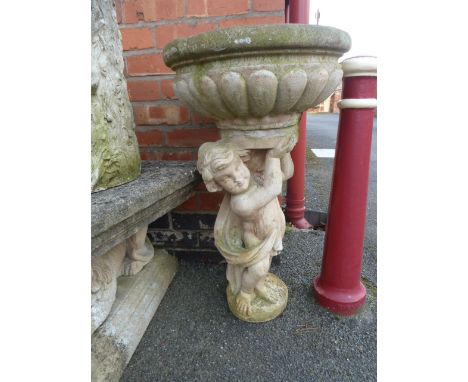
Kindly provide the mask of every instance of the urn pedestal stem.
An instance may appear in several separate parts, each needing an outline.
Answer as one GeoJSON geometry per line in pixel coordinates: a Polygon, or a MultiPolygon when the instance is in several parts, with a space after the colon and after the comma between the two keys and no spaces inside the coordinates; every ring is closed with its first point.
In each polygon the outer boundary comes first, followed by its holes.
{"type": "Polygon", "coordinates": [[[343,74],[343,98],[338,105],[341,109],[336,146],[332,186],[329,202],[328,217],[324,246],[321,274],[313,281],[313,290],[317,303],[339,315],[353,315],[365,304],[366,289],[360,280],[366,215],[369,170],[374,112],[376,105],[376,95],[377,69],[375,57],[353,57],[342,62],[343,74]]]}

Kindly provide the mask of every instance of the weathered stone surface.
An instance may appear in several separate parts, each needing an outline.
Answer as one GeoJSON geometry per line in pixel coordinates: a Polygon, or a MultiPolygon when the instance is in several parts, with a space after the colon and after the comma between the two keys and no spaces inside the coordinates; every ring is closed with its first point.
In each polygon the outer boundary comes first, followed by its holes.
{"type": "Polygon", "coordinates": [[[131,276],[137,274],[154,257],[154,248],[150,241],[146,236],[147,232],[147,226],[145,226],[127,239],[116,246],[101,256],[92,256],[91,264],[92,268],[91,299],[91,334],[104,322],[110,311],[116,298],[117,278],[122,275],[131,276]]]}
{"type": "Polygon", "coordinates": [[[276,102],[275,111],[279,113],[283,113],[287,111],[293,107],[298,101],[301,97],[308,82],[307,74],[304,70],[297,68],[284,75],[281,79],[279,83],[278,98],[277,96],[276,102]]]}
{"type": "Polygon", "coordinates": [[[336,59],[350,49],[350,38],[346,32],[328,26],[297,25],[273,25],[246,27],[240,27],[205,33],[186,39],[175,40],[164,49],[165,63],[177,72],[175,89],[180,98],[188,104],[197,112],[218,119],[228,120],[235,118],[241,118],[273,116],[288,113],[298,113],[321,102],[323,97],[337,86],[343,73],[336,59]]]}
{"type": "MultiPolygon", "coordinates": [[[[91,313],[93,338],[98,338],[97,342],[93,341],[93,380],[117,380],[123,368],[130,358],[145,328],[128,326],[128,317],[120,313],[113,313],[119,307],[119,284],[126,282],[127,278],[117,278],[122,275],[127,276],[141,273],[145,275],[156,272],[154,262],[148,263],[154,255],[154,248],[146,236],[148,224],[155,220],[186,200],[193,194],[196,186],[200,181],[200,176],[196,173],[194,165],[189,163],[161,162],[142,162],[142,174],[137,180],[106,190],[92,194],[92,296],[91,313]],[[127,326],[127,331],[133,335],[130,343],[119,341],[108,331],[119,325],[127,326]],[[103,330],[108,330],[104,336],[103,330]],[[148,267],[155,271],[148,271],[148,267]]],[[[144,315],[142,324],[147,325],[152,316],[146,317],[153,303],[147,301],[145,306],[135,308],[135,315],[144,315]]],[[[131,285],[136,300],[144,289],[158,296],[158,292],[152,291],[151,286],[140,286],[143,281],[139,284],[131,285]]],[[[161,289],[163,295],[167,285],[161,289]]],[[[148,276],[142,276],[142,281],[148,276]]]]}
{"type": "Polygon", "coordinates": [[[101,256],[97,257],[92,255],[91,259],[91,335],[102,323],[107,317],[111,309],[115,299],[117,287],[117,279],[121,274],[122,265],[126,250],[125,240],[101,256]]]}
{"type": "Polygon", "coordinates": [[[264,282],[265,286],[266,294],[265,298],[256,295],[251,302],[251,313],[247,315],[239,311],[236,301],[236,297],[232,292],[230,287],[228,286],[226,290],[228,305],[232,313],[238,318],[244,321],[255,323],[259,323],[269,321],[279,316],[283,312],[286,307],[288,298],[288,289],[283,281],[272,273],[268,273],[265,278],[264,282]]]}
{"type": "Polygon", "coordinates": [[[350,48],[351,40],[346,32],[330,27],[308,25],[288,24],[230,28],[219,31],[212,31],[188,38],[175,40],[164,48],[164,59],[166,64],[176,71],[175,90],[177,96],[195,112],[215,119],[223,139],[232,142],[245,149],[267,149],[278,145],[284,140],[297,135],[296,127],[302,112],[326,99],[340,83],[343,74],[337,59],[350,48]]]}
{"type": "Polygon", "coordinates": [[[92,336],[92,382],[109,381],[118,381],[123,370],[130,359],[167,290],[177,270],[178,263],[176,258],[167,254],[163,249],[155,252],[153,260],[137,275],[129,277],[120,277],[118,282],[116,299],[107,319],[92,336]]]}
{"type": "Polygon", "coordinates": [[[290,153],[297,141],[298,121],[303,111],[319,103],[330,95],[340,82],[343,73],[337,59],[350,48],[351,42],[348,33],[330,27],[288,24],[234,28],[206,33],[193,37],[174,41],[164,48],[164,59],[167,65],[176,71],[175,92],[193,111],[214,118],[221,131],[222,141],[204,143],[199,149],[197,166],[210,193],[224,190],[225,194],[216,219],[214,230],[215,245],[227,262],[228,298],[229,307],[236,317],[249,322],[263,322],[277,317],[285,308],[287,300],[287,287],[268,272],[272,260],[282,249],[282,241],[285,231],[285,219],[277,198],[281,191],[283,182],[293,175],[293,165],[290,153]]]}
{"type": "Polygon", "coordinates": [[[102,255],[113,247],[132,235],[139,229],[147,225],[188,199],[194,192],[194,188],[201,180],[199,175],[196,171],[194,164],[188,163],[164,162],[142,162],[142,169],[141,176],[135,181],[104,191],[92,194],[92,253],[96,256],[102,255]]]}
{"type": "Polygon", "coordinates": [[[112,5],[112,0],[91,0],[92,49],[91,95],[92,145],[91,178],[91,188],[93,192],[116,186],[136,179],[140,172],[140,159],[136,137],[134,131],[133,111],[128,97],[126,81],[123,72],[124,65],[119,31],[116,20],[115,11],[112,5]]]}
{"type": "MultiPolygon", "coordinates": [[[[321,102],[331,94],[341,81],[342,71],[335,55],[321,56],[291,55],[286,51],[280,51],[275,54],[258,57],[253,56],[228,58],[215,62],[196,63],[179,69],[176,74],[175,91],[179,98],[187,104],[194,112],[219,120],[227,120],[257,118],[255,124],[260,129],[268,129],[271,119],[275,121],[275,117],[287,114],[297,114],[321,102]],[[269,117],[264,121],[269,123],[263,123],[262,117],[269,117]]],[[[280,125],[280,127],[287,127],[292,123],[280,125]]],[[[219,128],[226,128],[226,123],[219,128]]],[[[281,123],[281,116],[277,122],[281,123]]]]}
{"type": "Polygon", "coordinates": [[[200,147],[197,167],[202,176],[208,191],[212,192],[224,190],[225,195],[216,219],[214,230],[215,245],[227,262],[228,302],[233,314],[240,319],[250,322],[263,322],[276,318],[285,308],[287,301],[287,287],[273,275],[268,273],[272,260],[282,249],[282,241],[285,231],[285,219],[277,198],[281,191],[283,182],[293,175],[293,167],[290,152],[296,142],[293,138],[285,141],[281,145],[266,152],[241,150],[232,144],[223,143],[222,141],[205,143],[200,147]]]}
{"type": "Polygon", "coordinates": [[[167,45],[164,50],[164,59],[166,64],[174,69],[195,62],[210,61],[241,54],[247,55],[253,54],[259,57],[259,53],[267,56],[273,50],[286,50],[293,54],[304,54],[311,55],[315,54],[334,55],[338,57],[351,48],[351,38],[346,32],[332,27],[297,24],[282,24],[280,25],[266,25],[245,27],[236,27],[213,32],[207,32],[185,39],[178,39],[167,45]]]}
{"type": "Polygon", "coordinates": [[[249,98],[249,105],[251,106],[252,114],[257,117],[261,117],[269,114],[272,110],[274,106],[277,94],[278,79],[276,78],[275,74],[268,70],[262,69],[254,72],[248,76],[249,98]]]}

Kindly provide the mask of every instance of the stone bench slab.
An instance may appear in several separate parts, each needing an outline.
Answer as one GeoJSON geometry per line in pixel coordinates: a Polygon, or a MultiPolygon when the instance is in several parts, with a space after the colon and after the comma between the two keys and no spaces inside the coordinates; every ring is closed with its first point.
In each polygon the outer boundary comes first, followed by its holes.
{"type": "Polygon", "coordinates": [[[195,186],[202,181],[193,163],[142,161],[141,176],[135,181],[110,189],[92,194],[92,255],[100,256],[121,242],[183,202],[193,195],[195,186]]]}

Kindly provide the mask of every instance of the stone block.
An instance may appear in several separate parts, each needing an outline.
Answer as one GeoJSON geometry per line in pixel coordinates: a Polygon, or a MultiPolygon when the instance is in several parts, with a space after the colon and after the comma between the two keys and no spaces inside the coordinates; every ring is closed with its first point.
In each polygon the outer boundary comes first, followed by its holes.
{"type": "Polygon", "coordinates": [[[132,235],[139,229],[149,224],[189,198],[194,193],[194,188],[199,182],[199,176],[195,171],[194,164],[143,162],[141,176],[133,182],[108,190],[92,194],[92,251],[94,256],[101,255],[132,235]]]}
{"type": "Polygon", "coordinates": [[[106,320],[96,331],[92,337],[92,382],[111,381],[118,381],[125,367],[129,361],[167,290],[177,270],[178,260],[162,249],[155,253],[154,259],[137,275],[128,277],[120,277],[118,282],[116,299],[109,315],[106,320]]]}

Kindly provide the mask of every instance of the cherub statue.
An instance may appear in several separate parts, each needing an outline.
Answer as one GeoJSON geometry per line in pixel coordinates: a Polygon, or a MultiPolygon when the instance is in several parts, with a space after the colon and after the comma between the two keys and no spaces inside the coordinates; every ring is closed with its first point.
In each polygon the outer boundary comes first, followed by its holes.
{"type": "Polygon", "coordinates": [[[271,264],[271,259],[282,250],[282,240],[285,230],[285,218],[277,198],[281,194],[283,181],[290,178],[293,173],[293,164],[289,153],[296,142],[296,136],[285,140],[277,147],[267,150],[240,150],[235,145],[221,141],[204,143],[200,148],[197,166],[209,192],[225,190],[225,195],[217,217],[214,230],[215,244],[227,262],[227,277],[231,293],[235,296],[236,311],[243,317],[249,317],[252,312],[252,299],[258,297],[269,303],[275,303],[274,296],[264,284],[271,264]],[[263,170],[260,177],[252,177],[248,165],[254,171],[263,170]]]}

